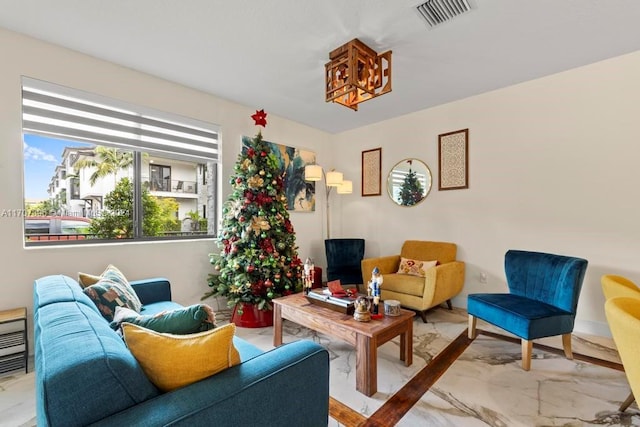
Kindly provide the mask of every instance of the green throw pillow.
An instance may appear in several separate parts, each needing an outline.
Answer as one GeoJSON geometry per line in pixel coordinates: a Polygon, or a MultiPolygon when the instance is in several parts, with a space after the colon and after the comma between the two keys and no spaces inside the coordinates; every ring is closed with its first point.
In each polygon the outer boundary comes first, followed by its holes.
{"type": "Polygon", "coordinates": [[[196,304],[191,306],[163,312],[153,315],[141,315],[132,310],[117,306],[114,318],[110,325],[113,329],[118,329],[123,322],[131,323],[157,332],[182,335],[200,332],[215,328],[215,324],[211,323],[210,314],[213,318],[213,312],[210,307],[200,304],[196,304]]]}

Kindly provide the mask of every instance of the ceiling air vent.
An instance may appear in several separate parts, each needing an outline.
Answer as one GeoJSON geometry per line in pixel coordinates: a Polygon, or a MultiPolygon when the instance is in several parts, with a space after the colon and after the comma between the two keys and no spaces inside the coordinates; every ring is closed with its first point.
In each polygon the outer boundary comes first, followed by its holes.
{"type": "Polygon", "coordinates": [[[465,0],[428,0],[415,8],[431,28],[435,27],[471,10],[469,3],[465,0]]]}

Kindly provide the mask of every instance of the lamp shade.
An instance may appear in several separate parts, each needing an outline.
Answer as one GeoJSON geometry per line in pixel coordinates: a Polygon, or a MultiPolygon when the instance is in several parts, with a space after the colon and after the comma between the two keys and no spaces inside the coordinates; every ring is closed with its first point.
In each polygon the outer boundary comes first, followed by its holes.
{"type": "Polygon", "coordinates": [[[343,173],[335,171],[331,171],[326,173],[326,186],[331,187],[337,187],[341,185],[343,181],[343,173]]]}
{"type": "Polygon", "coordinates": [[[319,165],[306,165],[305,168],[305,180],[308,181],[318,181],[322,180],[322,167],[319,165]]]}
{"type": "Polygon", "coordinates": [[[351,194],[353,191],[353,185],[351,180],[343,180],[341,185],[338,186],[336,190],[338,194],[351,194]]]}

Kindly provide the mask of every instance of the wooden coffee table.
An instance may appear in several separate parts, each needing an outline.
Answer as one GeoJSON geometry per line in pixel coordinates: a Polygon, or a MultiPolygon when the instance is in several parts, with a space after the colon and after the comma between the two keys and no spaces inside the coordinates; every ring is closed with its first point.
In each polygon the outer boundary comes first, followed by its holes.
{"type": "Polygon", "coordinates": [[[369,322],[361,322],[354,320],[353,316],[345,314],[312,304],[307,300],[303,293],[299,293],[279,298],[273,300],[274,326],[274,346],[282,345],[282,320],[286,319],[316,331],[342,340],[356,347],[356,390],[370,397],[377,392],[377,347],[389,341],[396,336],[400,335],[400,359],[409,367],[412,363],[412,340],[414,312],[402,309],[400,315],[395,317],[386,316],[381,319],[373,319],[369,322]]]}

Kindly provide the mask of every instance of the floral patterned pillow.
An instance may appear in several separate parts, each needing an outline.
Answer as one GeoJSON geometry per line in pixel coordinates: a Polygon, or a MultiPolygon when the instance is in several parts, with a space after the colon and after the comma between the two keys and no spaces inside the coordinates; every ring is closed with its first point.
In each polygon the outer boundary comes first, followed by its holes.
{"type": "Polygon", "coordinates": [[[426,277],[426,270],[435,266],[438,264],[438,260],[431,261],[427,261],[415,260],[402,257],[400,264],[397,274],[405,274],[417,276],[422,277],[426,277]]]}

